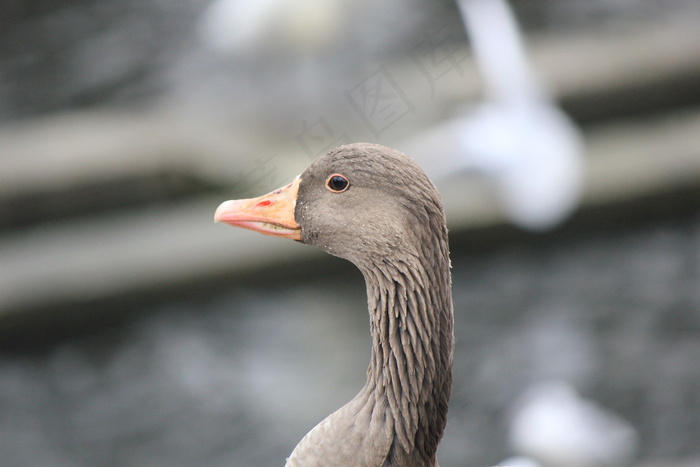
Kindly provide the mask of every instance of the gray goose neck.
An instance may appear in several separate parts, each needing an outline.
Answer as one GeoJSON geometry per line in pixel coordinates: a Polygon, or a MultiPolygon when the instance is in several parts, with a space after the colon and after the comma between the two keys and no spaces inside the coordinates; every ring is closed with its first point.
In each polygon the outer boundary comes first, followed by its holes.
{"type": "Polygon", "coordinates": [[[428,269],[414,256],[407,259],[394,259],[362,268],[367,285],[371,332],[373,344],[367,382],[363,391],[375,408],[386,407],[386,417],[393,422],[393,441],[388,457],[389,465],[435,465],[435,453],[444,429],[451,386],[451,374],[453,347],[453,317],[448,256],[437,254],[428,269]]]}

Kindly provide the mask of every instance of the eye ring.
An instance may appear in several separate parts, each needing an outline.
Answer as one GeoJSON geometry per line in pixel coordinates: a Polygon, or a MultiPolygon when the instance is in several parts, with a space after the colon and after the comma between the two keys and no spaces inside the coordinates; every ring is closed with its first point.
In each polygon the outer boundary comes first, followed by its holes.
{"type": "Polygon", "coordinates": [[[341,193],[345,191],[349,188],[350,184],[348,180],[345,176],[336,173],[329,176],[326,181],[326,186],[331,192],[336,193],[341,193]]]}

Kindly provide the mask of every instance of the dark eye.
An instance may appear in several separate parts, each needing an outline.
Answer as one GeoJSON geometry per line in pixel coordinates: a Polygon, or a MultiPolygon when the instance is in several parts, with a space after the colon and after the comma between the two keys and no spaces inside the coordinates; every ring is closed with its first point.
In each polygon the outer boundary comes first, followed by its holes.
{"type": "Polygon", "coordinates": [[[342,175],[338,174],[334,174],[329,177],[326,182],[326,186],[332,191],[338,193],[345,191],[349,186],[349,181],[342,175]]]}

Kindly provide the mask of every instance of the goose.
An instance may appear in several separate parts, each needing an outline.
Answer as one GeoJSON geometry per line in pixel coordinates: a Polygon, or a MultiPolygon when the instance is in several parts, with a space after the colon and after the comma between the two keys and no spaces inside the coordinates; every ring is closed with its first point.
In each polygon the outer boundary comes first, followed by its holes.
{"type": "Polygon", "coordinates": [[[349,260],[361,271],[366,284],[372,345],[366,383],[353,399],[314,427],[298,444],[285,463],[287,467],[312,466],[437,467],[436,450],[444,430],[451,389],[454,343],[450,264],[446,223],[441,199],[434,185],[415,161],[397,150],[369,143],[357,143],[339,147],[320,157],[289,184],[259,198],[225,201],[216,210],[215,221],[273,236],[291,239],[317,247],[333,255],[349,260]]]}

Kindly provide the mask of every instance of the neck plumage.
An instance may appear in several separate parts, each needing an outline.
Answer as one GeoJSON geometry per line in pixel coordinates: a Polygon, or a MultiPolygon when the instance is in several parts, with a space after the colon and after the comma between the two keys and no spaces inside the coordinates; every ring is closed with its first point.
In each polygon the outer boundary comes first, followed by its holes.
{"type": "Polygon", "coordinates": [[[452,378],[453,336],[453,316],[448,252],[445,239],[438,251],[429,256],[424,251],[422,263],[415,254],[408,260],[396,259],[397,255],[386,261],[379,260],[360,268],[366,280],[370,315],[370,326],[373,342],[371,361],[367,373],[367,382],[354,399],[322,421],[302,439],[287,460],[287,467],[318,467],[332,465],[426,467],[437,466],[436,451],[445,426],[452,378]]]}
{"type": "Polygon", "coordinates": [[[367,285],[371,332],[373,341],[372,358],[369,366],[367,383],[361,392],[374,397],[375,407],[386,407],[386,419],[393,430],[393,442],[387,459],[391,465],[435,465],[435,453],[445,425],[452,378],[453,334],[453,316],[448,256],[437,254],[426,268],[416,257],[406,260],[394,260],[377,264],[363,271],[367,285]]]}

